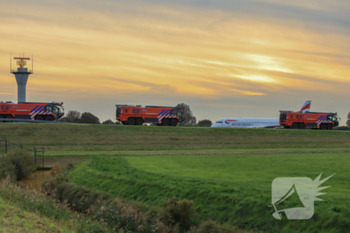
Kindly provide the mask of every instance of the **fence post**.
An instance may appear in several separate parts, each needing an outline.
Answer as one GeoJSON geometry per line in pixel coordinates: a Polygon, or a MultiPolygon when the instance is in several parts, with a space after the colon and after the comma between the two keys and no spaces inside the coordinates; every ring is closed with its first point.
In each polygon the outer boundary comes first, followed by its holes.
{"type": "Polygon", "coordinates": [[[44,147],[42,147],[42,151],[43,159],[43,169],[44,167],[44,147]]]}
{"type": "Polygon", "coordinates": [[[35,160],[35,164],[37,167],[37,160],[36,151],[36,147],[34,147],[34,152],[35,160]]]}

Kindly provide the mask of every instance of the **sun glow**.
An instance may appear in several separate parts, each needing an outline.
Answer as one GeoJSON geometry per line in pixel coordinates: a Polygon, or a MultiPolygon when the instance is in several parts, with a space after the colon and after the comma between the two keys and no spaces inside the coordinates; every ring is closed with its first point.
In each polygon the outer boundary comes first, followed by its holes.
{"type": "MultiPolygon", "coordinates": [[[[349,35],[343,25],[322,24],[310,16],[307,22],[310,27],[304,28],[305,19],[285,17],[266,13],[257,14],[237,8],[237,4],[224,1],[233,8],[211,8],[196,6],[180,1],[171,5],[142,0],[128,1],[122,4],[111,0],[99,2],[77,0],[80,4],[72,4],[67,0],[61,0],[54,3],[43,0],[39,8],[36,2],[23,1],[19,4],[11,0],[0,8],[0,80],[0,99],[15,99],[16,83],[9,71],[9,54],[22,53],[33,54],[35,75],[31,76],[28,82],[28,95],[37,95],[31,101],[41,101],[48,93],[55,99],[66,98],[68,103],[80,98],[87,102],[100,100],[112,102],[116,100],[132,104],[132,102],[140,103],[140,99],[153,104],[176,104],[181,101],[196,104],[201,102],[217,104],[230,100],[252,104],[262,100],[258,96],[284,101],[297,98],[318,98],[321,102],[330,97],[344,100],[349,96],[348,91],[350,72],[348,68],[350,59],[349,35]],[[136,8],[135,2],[141,3],[136,8]]],[[[262,0],[260,1],[279,2],[274,0],[262,0]]],[[[272,13],[274,9],[265,9],[272,13]]],[[[328,0],[330,5],[336,4],[328,0]]],[[[81,103],[76,105],[78,109],[81,103]]]]}
{"type": "Polygon", "coordinates": [[[231,77],[237,78],[245,80],[254,82],[269,83],[276,83],[278,82],[274,79],[269,77],[259,76],[252,76],[246,75],[248,76],[242,75],[231,75],[231,77]]]}
{"type": "Polygon", "coordinates": [[[250,54],[246,56],[249,58],[247,59],[249,59],[256,63],[257,68],[267,70],[283,72],[287,73],[291,73],[292,71],[289,69],[284,67],[282,59],[272,58],[272,57],[254,54],[250,54]]]}

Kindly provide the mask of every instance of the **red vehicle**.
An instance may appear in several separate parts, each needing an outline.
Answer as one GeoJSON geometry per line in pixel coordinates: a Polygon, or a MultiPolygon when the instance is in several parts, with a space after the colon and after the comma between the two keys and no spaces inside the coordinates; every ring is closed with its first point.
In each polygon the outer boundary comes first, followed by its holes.
{"type": "Polygon", "coordinates": [[[338,126],[339,122],[337,118],[337,113],[333,113],[311,112],[305,112],[307,113],[300,112],[284,111],[280,111],[280,125],[284,127],[284,128],[303,129],[307,128],[327,130],[332,130],[332,128],[338,126]]]}
{"type": "Polygon", "coordinates": [[[52,121],[61,118],[64,114],[64,108],[62,107],[63,103],[60,104],[55,102],[51,103],[33,103],[29,102],[21,103],[16,104],[8,101],[9,102],[0,102],[0,118],[11,118],[31,120],[41,120],[52,121]]]}
{"type": "Polygon", "coordinates": [[[177,126],[178,123],[184,121],[185,119],[183,112],[183,109],[179,108],[171,107],[151,106],[147,106],[143,107],[140,105],[133,106],[131,105],[116,105],[117,108],[116,113],[116,119],[121,122],[125,125],[141,125],[144,123],[150,123],[158,125],[169,126],[177,126]]]}

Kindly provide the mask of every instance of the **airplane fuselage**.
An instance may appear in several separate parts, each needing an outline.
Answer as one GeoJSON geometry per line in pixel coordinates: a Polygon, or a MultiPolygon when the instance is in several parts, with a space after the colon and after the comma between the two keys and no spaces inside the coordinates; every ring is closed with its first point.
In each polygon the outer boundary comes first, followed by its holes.
{"type": "Polygon", "coordinates": [[[215,122],[211,127],[224,127],[243,128],[270,128],[279,127],[279,119],[277,118],[224,118],[215,122]]]}

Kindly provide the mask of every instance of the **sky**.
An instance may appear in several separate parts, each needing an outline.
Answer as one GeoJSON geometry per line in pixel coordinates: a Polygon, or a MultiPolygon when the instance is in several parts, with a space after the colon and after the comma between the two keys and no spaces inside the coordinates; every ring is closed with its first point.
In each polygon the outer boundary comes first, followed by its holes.
{"type": "Polygon", "coordinates": [[[54,0],[48,1],[0,0],[0,100],[17,102],[17,87],[14,76],[10,72],[10,56],[34,56],[34,74],[30,76],[27,86],[27,102],[64,102],[65,111],[74,110],[93,113],[102,121],[115,118],[115,104],[176,106],[179,102],[188,104],[198,120],[207,119],[214,121],[226,117],[279,118],[279,110],[299,110],[306,100],[312,100],[311,111],[337,112],[342,119],[340,124],[345,126],[347,114],[350,110],[350,68],[350,3],[346,0],[296,0],[292,1],[278,0],[136,0],[121,1],[117,0],[54,0]]]}

